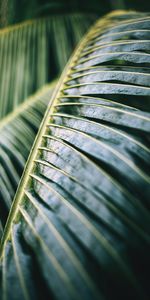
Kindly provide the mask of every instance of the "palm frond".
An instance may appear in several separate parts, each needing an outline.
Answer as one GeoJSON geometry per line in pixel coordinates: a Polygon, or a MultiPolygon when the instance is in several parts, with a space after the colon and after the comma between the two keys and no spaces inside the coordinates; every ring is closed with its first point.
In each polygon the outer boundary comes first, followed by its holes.
{"type": "Polygon", "coordinates": [[[150,91],[149,82],[150,44],[148,32],[150,31],[150,16],[145,14],[122,12],[117,12],[107,16],[98,22],[83,39],[67,66],[53,95],[31,153],[7,222],[1,244],[1,268],[2,284],[1,293],[4,297],[12,300],[15,294],[15,300],[26,299],[107,299],[111,300],[116,299],[148,299],[149,291],[149,252],[150,248],[149,221],[150,220],[148,194],[150,181],[148,171],[149,155],[148,140],[150,117],[148,110],[150,91]]]}
{"type": "Polygon", "coordinates": [[[74,47],[80,39],[89,26],[95,19],[96,15],[89,14],[85,15],[81,14],[65,14],[59,15],[60,14],[36,20],[30,20],[4,29],[0,31],[0,63],[1,69],[0,92],[0,118],[2,118],[13,110],[30,95],[34,93],[38,89],[43,86],[47,82],[49,82],[61,72],[65,65],[74,47]]]}
{"type": "MultiPolygon", "coordinates": [[[[55,82],[45,86],[39,91],[34,95],[30,97],[13,112],[3,119],[0,123],[0,134],[1,138],[0,143],[0,208],[0,216],[1,224],[5,224],[12,201],[15,193],[27,159],[33,143],[40,124],[49,101],[55,84],[55,82]]],[[[0,228],[0,232],[2,231],[0,228]]]]}

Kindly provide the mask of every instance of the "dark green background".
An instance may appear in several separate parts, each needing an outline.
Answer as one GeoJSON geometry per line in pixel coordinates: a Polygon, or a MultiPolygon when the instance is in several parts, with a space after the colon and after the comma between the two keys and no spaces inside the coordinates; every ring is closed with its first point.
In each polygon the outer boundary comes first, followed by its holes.
{"type": "Polygon", "coordinates": [[[98,13],[98,15],[102,15],[114,9],[133,9],[139,11],[150,11],[150,1],[146,0],[0,0],[0,26],[3,27],[8,26],[6,25],[17,23],[27,19],[40,17],[40,16],[52,14],[56,13],[71,12],[89,12],[98,13]]]}

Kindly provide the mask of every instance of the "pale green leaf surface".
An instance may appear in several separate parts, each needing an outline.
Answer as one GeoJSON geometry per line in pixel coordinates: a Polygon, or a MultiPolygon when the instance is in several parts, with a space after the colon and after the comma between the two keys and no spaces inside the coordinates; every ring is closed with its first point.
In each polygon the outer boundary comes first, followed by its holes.
{"type": "Polygon", "coordinates": [[[67,66],[54,93],[31,153],[21,182],[14,200],[1,243],[1,293],[4,299],[16,300],[25,299],[106,299],[110,300],[117,299],[132,299],[145,300],[149,299],[150,232],[149,227],[150,218],[149,209],[149,163],[150,159],[149,140],[150,120],[149,109],[150,91],[148,78],[149,74],[149,47],[147,42],[140,43],[141,35],[134,38],[139,41],[137,50],[132,48],[131,43],[127,43],[124,50],[124,37],[130,42],[130,34],[127,39],[126,31],[130,28],[137,31],[143,29],[142,24],[144,24],[144,30],[150,30],[150,18],[147,14],[120,12],[116,12],[98,21],[80,44],[67,66]],[[107,54],[105,50],[106,45],[101,38],[115,32],[122,33],[119,39],[119,51],[113,46],[111,38],[107,45],[107,54]],[[91,50],[96,48],[97,39],[101,42],[102,48],[98,48],[94,57],[91,50]],[[88,45],[93,46],[87,55],[88,45]],[[98,73],[92,73],[95,67],[98,73]]]}

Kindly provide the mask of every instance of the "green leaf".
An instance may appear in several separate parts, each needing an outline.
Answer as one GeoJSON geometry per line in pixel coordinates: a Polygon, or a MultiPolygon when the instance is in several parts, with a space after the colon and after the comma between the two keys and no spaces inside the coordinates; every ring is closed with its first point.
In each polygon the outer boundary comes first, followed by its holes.
{"type": "Polygon", "coordinates": [[[149,132],[150,126],[149,101],[150,97],[149,78],[150,49],[149,36],[145,37],[150,28],[150,15],[131,12],[117,12],[109,15],[97,22],[80,44],[67,66],[53,95],[34,145],[31,152],[7,222],[1,244],[1,294],[4,299],[18,300],[23,299],[124,299],[148,299],[149,291],[150,236],[149,227],[150,216],[149,211],[149,148],[149,132]]]}
{"type": "Polygon", "coordinates": [[[1,69],[0,92],[0,119],[12,111],[30,95],[32,94],[46,83],[57,77],[57,76],[63,69],[72,51],[77,43],[81,38],[92,22],[96,19],[96,15],[90,14],[82,15],[84,14],[59,14],[35,20],[31,20],[0,30],[0,63],[1,69]]]}
{"type": "Polygon", "coordinates": [[[22,173],[27,159],[42,119],[51,95],[54,88],[55,82],[45,86],[39,91],[34,95],[30,97],[13,112],[11,113],[0,122],[0,134],[1,138],[0,143],[0,175],[1,173],[0,182],[0,208],[1,206],[0,215],[1,224],[0,227],[0,234],[2,231],[1,227],[5,226],[6,219],[15,193],[22,173]]]}

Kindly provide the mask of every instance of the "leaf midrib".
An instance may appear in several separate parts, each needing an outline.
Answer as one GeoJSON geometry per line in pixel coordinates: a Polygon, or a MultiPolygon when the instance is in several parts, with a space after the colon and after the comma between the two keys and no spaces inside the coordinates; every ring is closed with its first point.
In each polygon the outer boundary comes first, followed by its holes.
{"type": "MultiPolygon", "coordinates": [[[[46,130],[47,126],[46,126],[54,109],[55,109],[54,106],[59,98],[62,92],[65,81],[72,68],[76,62],[81,51],[84,47],[88,38],[95,29],[95,24],[91,29],[83,38],[79,44],[79,45],[74,51],[66,66],[56,87],[51,98],[51,100],[42,123],[41,122],[40,128],[36,137],[34,144],[32,148],[24,170],[20,184],[16,192],[16,194],[12,204],[8,218],[5,227],[3,235],[1,240],[0,247],[0,259],[2,259],[3,258],[4,250],[5,245],[10,236],[11,229],[11,225],[17,214],[19,210],[19,205],[21,200],[22,200],[24,193],[25,186],[27,185],[29,180],[29,176],[33,168],[35,159],[39,148],[41,143],[42,137],[46,130]]],[[[104,22],[105,24],[105,19],[104,22]]]]}
{"type": "Polygon", "coordinates": [[[27,99],[24,103],[20,104],[15,110],[11,112],[5,117],[0,121],[0,129],[1,131],[3,127],[7,126],[7,124],[11,122],[20,114],[26,110],[30,107],[34,105],[34,104],[42,95],[44,90],[47,91],[50,89],[48,88],[53,88],[56,84],[56,80],[55,80],[50,84],[48,84],[43,87],[38,91],[27,99]]]}

